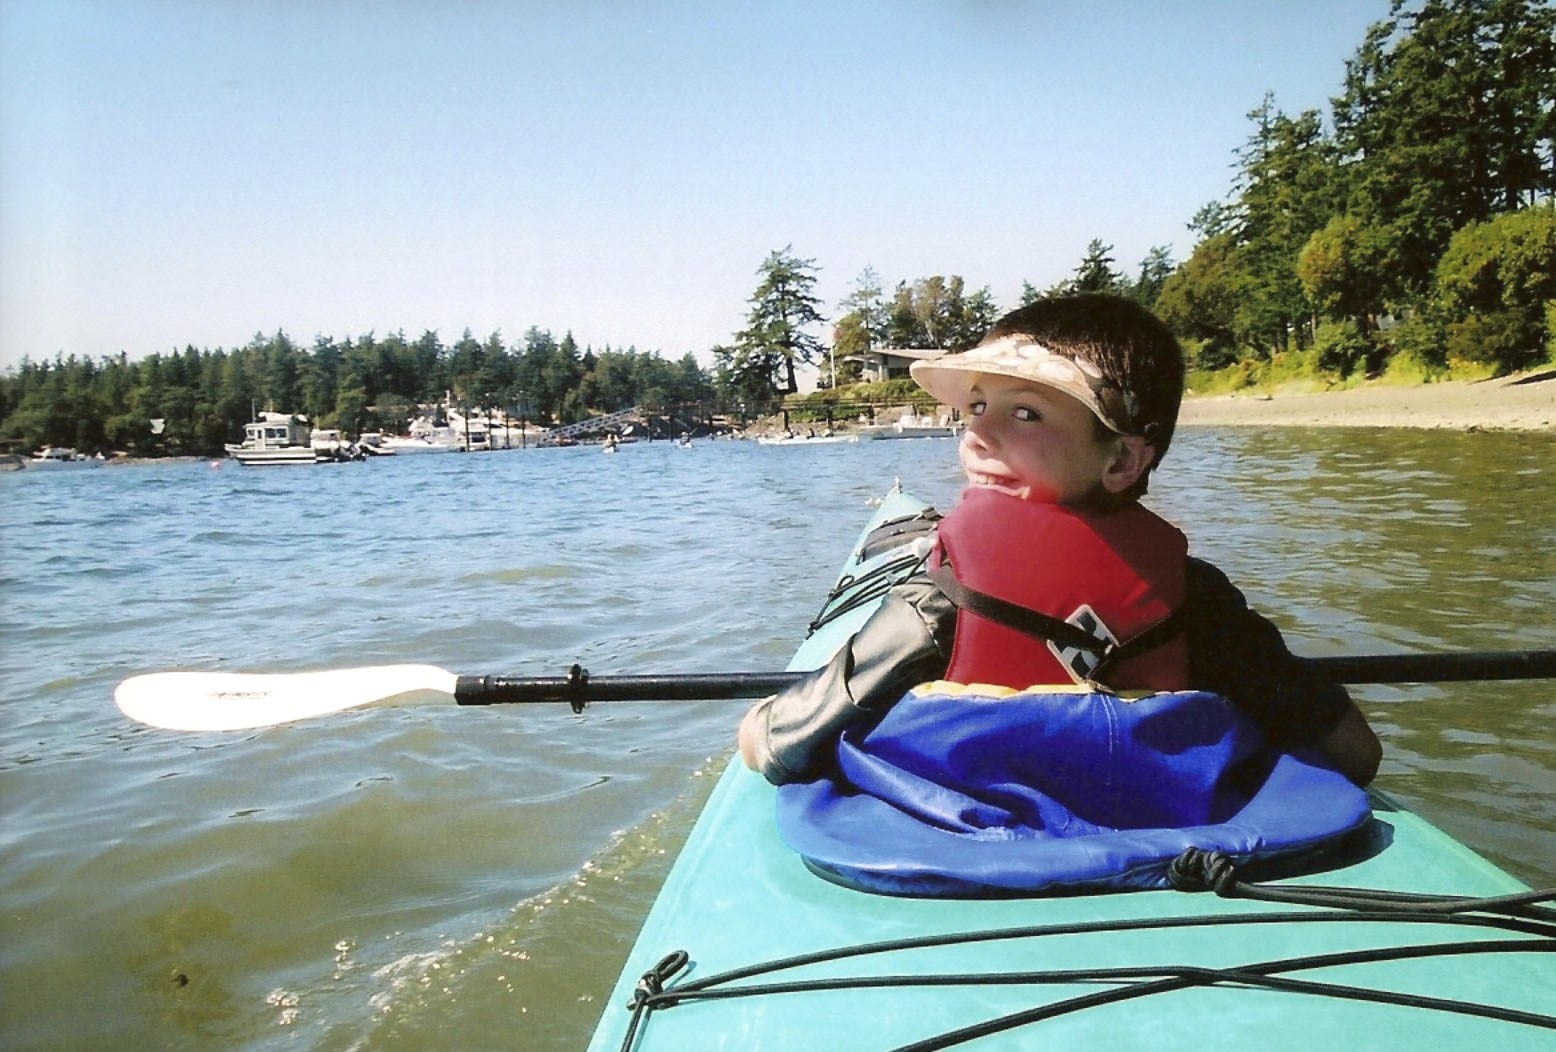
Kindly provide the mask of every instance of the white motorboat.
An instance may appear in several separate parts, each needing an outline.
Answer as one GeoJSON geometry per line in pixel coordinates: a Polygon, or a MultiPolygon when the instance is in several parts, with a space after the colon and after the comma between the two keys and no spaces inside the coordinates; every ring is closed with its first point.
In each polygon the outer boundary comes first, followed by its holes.
{"type": "Polygon", "coordinates": [[[339,429],[313,429],[310,435],[310,443],[318,460],[341,462],[364,460],[367,455],[358,443],[352,443],[339,429]]]}
{"type": "Polygon", "coordinates": [[[310,428],[306,418],[283,413],[261,412],[258,419],[245,425],[244,441],[239,444],[226,444],[225,449],[229,456],[246,466],[295,465],[319,463],[319,455],[313,447],[310,428]]]}
{"type": "Polygon", "coordinates": [[[358,450],[368,456],[385,456],[394,455],[395,450],[387,445],[385,437],[381,432],[363,432],[358,436],[357,446],[358,450]]]}
{"type": "MultiPolygon", "coordinates": [[[[414,454],[460,452],[467,448],[463,435],[453,426],[455,418],[453,415],[419,416],[410,422],[407,435],[383,436],[381,443],[382,447],[396,454],[414,454]]],[[[478,441],[472,434],[472,448],[484,448],[485,435],[483,430],[478,441]]]]}
{"type": "Polygon", "coordinates": [[[485,416],[477,414],[465,414],[450,406],[446,411],[447,427],[443,429],[457,443],[458,447],[467,451],[484,451],[492,448],[489,424],[485,416]]]}
{"type": "Polygon", "coordinates": [[[46,446],[25,462],[25,467],[30,470],[42,469],[47,470],[70,468],[78,468],[95,467],[102,463],[102,456],[92,457],[78,453],[74,448],[66,447],[46,446]]]}
{"type": "Polygon", "coordinates": [[[461,452],[463,445],[451,436],[446,437],[429,434],[414,434],[407,436],[384,436],[379,443],[380,453],[385,451],[391,454],[415,454],[461,452]]]}
{"type": "Polygon", "coordinates": [[[953,420],[949,413],[937,418],[909,412],[893,423],[867,426],[860,429],[858,435],[861,440],[872,440],[960,436],[963,424],[953,420]]]}

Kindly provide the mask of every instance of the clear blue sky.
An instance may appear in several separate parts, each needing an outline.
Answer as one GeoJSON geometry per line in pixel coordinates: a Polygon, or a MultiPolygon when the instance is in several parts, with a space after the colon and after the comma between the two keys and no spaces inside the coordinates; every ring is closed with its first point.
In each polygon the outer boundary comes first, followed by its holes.
{"type": "Polygon", "coordinates": [[[1253,130],[1247,115],[1269,90],[1285,113],[1327,108],[1368,25],[1386,16],[1387,0],[1244,0],[1068,2],[860,0],[669,3],[590,0],[544,3],[413,0],[0,0],[0,368],[43,358],[241,346],[257,332],[286,331],[294,340],[436,330],[446,342],[499,330],[513,343],[532,325],[594,345],[700,356],[741,328],[763,259],[776,248],[815,260],[827,315],[869,265],[886,284],[952,273],[1014,307],[1024,280],[1044,288],[1070,273],[1093,237],[1114,244],[1119,265],[1132,272],[1152,245],[1169,244],[1180,261],[1194,245],[1186,221],[1231,186],[1233,152],[1253,130]]]}

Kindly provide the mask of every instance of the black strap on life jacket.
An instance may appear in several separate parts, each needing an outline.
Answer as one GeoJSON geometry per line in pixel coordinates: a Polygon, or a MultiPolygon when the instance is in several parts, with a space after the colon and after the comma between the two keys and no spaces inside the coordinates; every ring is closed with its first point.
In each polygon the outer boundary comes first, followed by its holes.
{"type": "Polygon", "coordinates": [[[1182,633],[1181,606],[1130,639],[1118,643],[1093,635],[1074,624],[968,587],[956,579],[949,561],[945,560],[928,572],[931,579],[957,607],[1038,640],[1099,655],[1100,659],[1090,678],[1095,681],[1104,681],[1105,670],[1163,645],[1182,633]]]}

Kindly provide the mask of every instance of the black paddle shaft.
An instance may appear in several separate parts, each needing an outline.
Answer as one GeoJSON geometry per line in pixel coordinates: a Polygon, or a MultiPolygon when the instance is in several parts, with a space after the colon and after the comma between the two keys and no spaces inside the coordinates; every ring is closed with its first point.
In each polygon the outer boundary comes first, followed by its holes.
{"type": "Polygon", "coordinates": [[[1437,654],[1399,654],[1307,659],[1309,664],[1324,677],[1341,683],[1411,683],[1509,680],[1556,678],[1556,650],[1526,650],[1522,651],[1441,653],[1437,654]]]}
{"type": "MultiPolygon", "coordinates": [[[[568,702],[576,712],[592,701],[627,701],[755,699],[774,693],[798,681],[804,674],[795,672],[704,674],[622,675],[594,677],[575,664],[567,677],[535,677],[459,676],[454,699],[461,705],[568,702]]],[[[1556,678],[1556,650],[1530,650],[1524,651],[1370,655],[1303,659],[1318,675],[1342,683],[1418,683],[1556,678]]]]}
{"type": "Polygon", "coordinates": [[[459,676],[456,683],[455,700],[462,705],[551,702],[566,701],[578,712],[589,702],[636,700],[700,700],[755,699],[775,692],[801,679],[801,673],[762,673],[592,676],[578,665],[574,665],[568,677],[535,677],[459,676]]]}

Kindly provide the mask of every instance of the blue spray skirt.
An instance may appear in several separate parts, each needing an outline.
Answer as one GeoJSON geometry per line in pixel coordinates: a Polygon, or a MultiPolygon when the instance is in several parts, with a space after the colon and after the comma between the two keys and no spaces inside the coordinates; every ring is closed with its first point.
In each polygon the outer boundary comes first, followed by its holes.
{"type": "Polygon", "coordinates": [[[1105,693],[974,694],[949,684],[934,684],[905,696],[872,730],[846,733],[839,743],[835,776],[779,789],[778,826],[784,841],[821,875],[852,887],[895,895],[956,897],[1167,887],[1167,866],[1188,848],[1220,851],[1241,862],[1271,860],[1318,849],[1361,827],[1371,816],[1365,793],[1315,756],[1274,751],[1253,724],[1221,697],[1203,692],[1156,693],[1133,702],[1105,693]]]}

